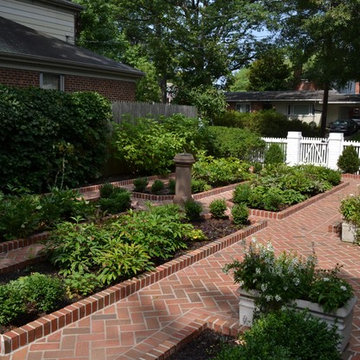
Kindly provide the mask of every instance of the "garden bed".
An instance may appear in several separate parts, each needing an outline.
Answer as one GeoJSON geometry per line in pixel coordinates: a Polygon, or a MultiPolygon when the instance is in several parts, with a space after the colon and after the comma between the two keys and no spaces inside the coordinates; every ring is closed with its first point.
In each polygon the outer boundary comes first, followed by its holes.
{"type": "Polygon", "coordinates": [[[1,354],[9,353],[24,345],[28,344],[65,326],[75,321],[124,298],[144,287],[148,286],[218,251],[266,227],[266,222],[259,222],[236,232],[223,238],[212,242],[198,249],[189,252],[159,266],[153,271],[147,272],[108,288],[100,292],[67,306],[63,309],[59,310],[35,320],[28,324],[16,329],[14,329],[0,336],[1,354]]]}

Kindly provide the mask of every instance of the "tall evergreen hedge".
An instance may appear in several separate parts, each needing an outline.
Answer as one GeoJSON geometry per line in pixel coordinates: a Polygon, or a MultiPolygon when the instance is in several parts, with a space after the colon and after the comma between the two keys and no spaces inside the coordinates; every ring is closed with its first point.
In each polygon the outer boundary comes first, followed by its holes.
{"type": "Polygon", "coordinates": [[[25,187],[35,192],[45,191],[54,186],[65,186],[74,187],[85,183],[99,176],[102,167],[106,156],[107,141],[109,130],[109,121],[111,117],[111,107],[109,102],[97,93],[89,92],[69,93],[35,88],[19,89],[0,85],[0,190],[7,190],[9,185],[17,187],[25,187]]]}

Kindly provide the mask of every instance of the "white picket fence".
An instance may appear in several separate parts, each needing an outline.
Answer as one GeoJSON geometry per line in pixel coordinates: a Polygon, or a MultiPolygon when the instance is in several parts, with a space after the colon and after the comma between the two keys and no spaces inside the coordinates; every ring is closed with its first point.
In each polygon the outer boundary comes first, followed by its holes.
{"type": "Polygon", "coordinates": [[[289,165],[307,164],[322,165],[333,169],[337,169],[337,161],[343,150],[345,148],[351,145],[355,148],[360,158],[360,142],[354,141],[344,141],[344,135],[340,133],[330,133],[328,138],[314,138],[302,137],[301,132],[288,132],[287,138],[262,138],[266,143],[266,150],[271,144],[276,143],[281,147],[285,155],[286,161],[289,165]]]}

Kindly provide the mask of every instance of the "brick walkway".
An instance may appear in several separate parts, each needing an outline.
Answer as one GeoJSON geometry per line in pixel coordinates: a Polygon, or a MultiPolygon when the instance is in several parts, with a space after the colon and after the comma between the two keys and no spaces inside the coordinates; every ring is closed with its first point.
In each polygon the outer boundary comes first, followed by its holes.
{"type": "MultiPolygon", "coordinates": [[[[60,330],[21,349],[10,356],[4,356],[3,359],[20,360],[54,359],[103,360],[155,359],[189,333],[198,319],[217,319],[236,322],[238,297],[236,293],[237,286],[233,284],[232,278],[220,271],[224,264],[241,255],[243,247],[239,242],[152,285],[145,288],[123,300],[60,330]]],[[[360,298],[360,247],[340,242],[336,234],[328,232],[328,225],[338,221],[340,217],[338,211],[340,200],[348,194],[356,192],[357,180],[350,180],[349,186],[283,220],[277,221],[270,220],[267,228],[257,233],[256,238],[262,242],[271,241],[277,251],[292,250],[304,255],[311,254],[314,246],[321,267],[332,267],[337,263],[344,265],[344,272],[360,298]]],[[[350,347],[352,351],[360,353],[360,309],[358,303],[355,310],[354,325],[350,347]]],[[[205,199],[204,203],[208,203],[211,199],[205,199]]]]}

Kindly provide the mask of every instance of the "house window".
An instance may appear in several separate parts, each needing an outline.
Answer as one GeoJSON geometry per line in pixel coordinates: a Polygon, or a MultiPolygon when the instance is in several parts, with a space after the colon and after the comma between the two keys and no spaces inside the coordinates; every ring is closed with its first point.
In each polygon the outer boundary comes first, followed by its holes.
{"type": "Polygon", "coordinates": [[[292,105],[288,105],[288,115],[314,115],[315,111],[314,106],[310,104],[294,104],[292,105]]]}
{"type": "Polygon", "coordinates": [[[40,73],[40,88],[50,90],[57,90],[64,91],[64,76],[62,75],[50,73],[40,73]]]}
{"type": "Polygon", "coordinates": [[[237,103],[236,106],[236,110],[243,113],[249,113],[251,109],[251,105],[248,103],[237,103]]]}

